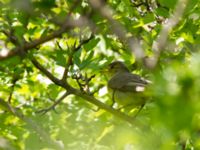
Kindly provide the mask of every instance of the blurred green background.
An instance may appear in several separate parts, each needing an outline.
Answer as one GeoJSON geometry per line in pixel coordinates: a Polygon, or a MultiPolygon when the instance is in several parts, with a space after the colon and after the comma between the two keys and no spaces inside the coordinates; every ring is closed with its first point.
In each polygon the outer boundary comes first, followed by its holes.
{"type": "MultiPolygon", "coordinates": [[[[153,58],[157,53],[154,47],[165,24],[170,20],[179,4],[177,0],[137,0],[133,1],[129,0],[120,1],[115,0],[0,0],[0,98],[26,117],[19,116],[16,112],[11,112],[4,103],[0,100],[0,150],[51,150],[55,149],[74,150],[185,150],[200,149],[200,29],[200,0],[190,0],[181,2],[186,6],[178,22],[166,35],[166,43],[160,50],[157,62],[153,58]],[[103,70],[111,62],[115,60],[123,60],[132,72],[152,81],[147,91],[151,100],[144,108],[135,119],[133,125],[102,109],[98,109],[98,105],[89,103],[78,95],[72,94],[63,99],[56,107],[43,114],[39,111],[53,105],[64,93],[65,89],[53,82],[32,62],[32,58],[36,59],[41,65],[59,79],[63,78],[63,72],[66,71],[69,85],[86,95],[92,96],[109,106],[111,101],[106,88],[108,80],[103,70]],[[141,47],[138,49],[134,42],[128,42],[131,37],[136,38],[141,47]],[[143,58],[138,58],[137,52],[142,52],[143,58]],[[28,51],[25,55],[22,50],[28,51]],[[15,55],[9,56],[12,52],[15,55]]],[[[131,116],[138,108],[134,108],[131,113],[122,109],[122,113],[131,116]]]]}

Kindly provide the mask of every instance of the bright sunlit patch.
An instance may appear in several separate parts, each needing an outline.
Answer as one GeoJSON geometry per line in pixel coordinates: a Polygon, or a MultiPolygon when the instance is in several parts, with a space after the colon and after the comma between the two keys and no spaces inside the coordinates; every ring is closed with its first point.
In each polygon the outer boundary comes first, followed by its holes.
{"type": "Polygon", "coordinates": [[[0,52],[1,57],[2,56],[6,56],[8,53],[8,49],[4,48],[2,48],[0,52]]]}
{"type": "Polygon", "coordinates": [[[46,83],[48,85],[52,83],[52,81],[47,78],[43,77],[40,73],[38,76],[37,74],[37,80],[38,80],[42,83],[46,83]]]}
{"type": "Polygon", "coordinates": [[[182,38],[178,38],[176,41],[176,45],[177,45],[184,41],[184,38],[180,37],[182,38]]]}
{"type": "Polygon", "coordinates": [[[196,13],[192,13],[189,17],[189,18],[194,20],[194,21],[199,19],[200,15],[196,13]]]}
{"type": "Polygon", "coordinates": [[[55,71],[55,73],[59,75],[59,77],[63,77],[62,76],[64,72],[64,68],[60,66],[56,66],[55,71]]]}
{"type": "Polygon", "coordinates": [[[153,50],[157,50],[158,48],[158,43],[159,42],[155,41],[154,40],[152,48],[153,50]]]}
{"type": "Polygon", "coordinates": [[[30,91],[28,86],[27,85],[23,85],[18,91],[20,93],[29,93],[30,91]]]}
{"type": "Polygon", "coordinates": [[[99,90],[99,96],[103,96],[108,93],[107,88],[106,86],[104,87],[99,90]]]}
{"type": "Polygon", "coordinates": [[[55,43],[51,41],[47,42],[46,42],[43,44],[44,46],[55,47],[55,43]]]}
{"type": "Polygon", "coordinates": [[[167,87],[168,93],[171,95],[177,95],[180,91],[180,86],[179,88],[178,84],[171,82],[173,83],[169,83],[167,87]]]}
{"type": "Polygon", "coordinates": [[[106,48],[106,43],[103,37],[102,36],[98,36],[100,39],[100,41],[97,45],[99,53],[100,52],[102,52],[108,56],[112,56],[113,55],[113,51],[106,48]]]}
{"type": "Polygon", "coordinates": [[[125,144],[124,149],[125,150],[134,150],[134,146],[135,145],[131,144],[127,143],[129,144],[125,144]]]}

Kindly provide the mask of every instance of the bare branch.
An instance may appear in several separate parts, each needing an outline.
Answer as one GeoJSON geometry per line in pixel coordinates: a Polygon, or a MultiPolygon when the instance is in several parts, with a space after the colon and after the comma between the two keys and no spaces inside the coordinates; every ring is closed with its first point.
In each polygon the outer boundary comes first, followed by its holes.
{"type": "Polygon", "coordinates": [[[123,120],[128,122],[132,125],[137,125],[134,118],[131,117],[113,108],[112,107],[105,104],[100,101],[92,96],[75,89],[73,89],[72,92],[72,94],[74,94],[93,104],[97,106],[101,109],[103,109],[117,117],[121,118],[123,120]]]}
{"type": "Polygon", "coordinates": [[[49,134],[43,129],[33,120],[29,117],[25,116],[20,110],[13,107],[8,103],[4,101],[4,100],[0,98],[0,104],[1,108],[5,109],[4,110],[9,112],[20,119],[21,120],[25,122],[29,127],[36,131],[37,135],[38,133],[40,137],[41,137],[43,141],[48,143],[48,145],[50,145],[57,149],[65,149],[62,146],[57,143],[52,139],[51,139],[49,134]]]}
{"type": "Polygon", "coordinates": [[[21,49],[22,51],[22,49],[26,52],[27,52],[31,49],[35,48],[40,45],[51,40],[62,36],[62,34],[73,28],[78,26],[79,27],[85,26],[89,24],[89,22],[87,18],[83,17],[79,17],[79,18],[75,20],[69,17],[70,18],[67,18],[66,22],[64,22],[62,27],[59,29],[44,37],[42,37],[31,42],[26,43],[22,46],[17,47],[9,51],[7,55],[4,56],[0,55],[0,61],[4,60],[11,57],[18,55],[21,49]]]}
{"type": "Polygon", "coordinates": [[[72,51],[76,51],[75,52],[80,49],[83,45],[89,43],[89,41],[91,41],[94,37],[94,35],[92,33],[88,39],[86,39],[82,40],[79,45],[72,50],[72,51]]]}
{"type": "Polygon", "coordinates": [[[178,24],[183,14],[185,9],[188,2],[188,0],[179,0],[175,8],[175,10],[174,12],[168,20],[167,23],[163,24],[162,30],[161,30],[160,34],[159,34],[157,39],[154,43],[152,49],[156,52],[154,53],[154,57],[151,61],[153,62],[149,63],[152,65],[149,67],[154,68],[156,66],[159,58],[160,54],[166,45],[167,43],[168,36],[172,29],[174,27],[178,24]]]}
{"type": "Polygon", "coordinates": [[[85,44],[86,44],[94,38],[94,36],[92,33],[91,35],[88,39],[82,40],[78,46],[76,47],[75,45],[74,47],[71,51],[71,53],[68,58],[68,61],[63,74],[62,81],[65,81],[66,80],[69,68],[73,63],[72,60],[73,62],[72,57],[73,59],[73,54],[77,51],[85,44]]]}
{"type": "MultiPolygon", "coordinates": [[[[59,86],[64,88],[65,89],[70,93],[78,96],[95,105],[100,108],[105,110],[122,119],[132,124],[135,120],[131,117],[122,113],[103,103],[92,96],[88,94],[84,93],[79,90],[74,88],[67,83],[57,78],[44,67],[33,57],[31,59],[29,56],[29,58],[35,67],[43,73],[54,83],[59,86]]],[[[0,60],[4,60],[5,59],[19,54],[19,52],[22,48],[26,54],[30,49],[32,49],[46,42],[56,38],[62,36],[62,34],[71,29],[75,27],[89,26],[89,27],[93,28],[93,25],[89,19],[85,17],[79,17],[79,18],[75,20],[71,18],[68,18],[63,25],[59,30],[53,32],[45,37],[42,37],[34,41],[27,43],[20,47],[17,47],[12,50],[5,56],[0,56],[0,60]]],[[[107,16],[110,21],[114,26],[116,30],[116,33],[118,33],[118,23],[109,16],[107,16]]],[[[126,35],[124,34],[124,30],[120,31],[119,32],[119,36],[120,36],[125,39],[126,35]],[[123,32],[123,34],[120,33],[123,32]]],[[[89,42],[93,36],[92,36],[87,40],[83,41],[82,44],[89,42]]],[[[78,45],[75,50],[80,48],[78,45]]],[[[98,9],[100,9],[99,6],[98,9]]]]}
{"type": "Polygon", "coordinates": [[[38,113],[42,113],[43,116],[45,114],[49,111],[55,109],[55,107],[59,104],[69,95],[70,95],[70,92],[65,92],[59,99],[54,102],[54,104],[47,108],[39,110],[39,111],[36,112],[38,113]]]}
{"type": "MultiPolygon", "coordinates": [[[[37,46],[46,42],[62,35],[66,30],[67,29],[62,28],[58,30],[47,36],[43,37],[41,37],[41,38],[31,42],[27,43],[23,46],[23,48],[26,52],[31,49],[37,47],[37,46]]],[[[8,54],[4,56],[0,56],[0,60],[2,60],[18,55],[18,53],[22,47],[17,47],[13,49],[8,53],[8,54]]]]}
{"type": "Polygon", "coordinates": [[[75,79],[78,84],[81,91],[87,93],[91,95],[93,93],[91,93],[89,88],[89,84],[93,77],[94,79],[95,75],[91,75],[89,78],[86,72],[85,75],[83,75],[80,73],[76,73],[74,74],[73,74],[72,78],[75,79]]]}
{"type": "Polygon", "coordinates": [[[60,86],[63,86],[61,81],[52,74],[45,68],[34,58],[33,57],[29,59],[31,60],[31,61],[37,69],[38,69],[48,77],[51,81],[60,86]]]}
{"type": "Polygon", "coordinates": [[[36,60],[32,58],[32,62],[35,66],[37,68],[43,73],[53,82],[57,85],[61,86],[62,87],[68,91],[70,93],[80,97],[93,104],[102,109],[107,110],[105,111],[109,112],[115,116],[116,116],[130,123],[131,124],[135,123],[133,118],[117,110],[116,110],[109,106],[105,104],[99,100],[88,94],[76,89],[71,86],[66,82],[62,82],[62,80],[60,80],[55,77],[47,70],[36,60]]]}
{"type": "Polygon", "coordinates": [[[128,33],[124,27],[119,22],[114,19],[113,18],[113,14],[114,10],[113,10],[109,7],[108,6],[103,4],[100,0],[89,0],[90,4],[94,10],[95,11],[96,11],[101,14],[100,15],[108,20],[112,27],[113,32],[118,36],[121,41],[126,43],[134,54],[137,60],[144,58],[144,52],[142,48],[138,39],[134,37],[127,37],[128,33]]]}
{"type": "Polygon", "coordinates": [[[19,79],[17,76],[17,79],[14,75],[12,82],[11,90],[9,95],[8,102],[11,103],[11,101],[14,90],[16,83],[19,79]]]}
{"type": "Polygon", "coordinates": [[[13,31],[9,31],[11,32],[4,30],[0,31],[5,34],[3,35],[6,35],[10,42],[11,42],[16,45],[20,44],[19,43],[17,39],[13,34],[13,31]]]}

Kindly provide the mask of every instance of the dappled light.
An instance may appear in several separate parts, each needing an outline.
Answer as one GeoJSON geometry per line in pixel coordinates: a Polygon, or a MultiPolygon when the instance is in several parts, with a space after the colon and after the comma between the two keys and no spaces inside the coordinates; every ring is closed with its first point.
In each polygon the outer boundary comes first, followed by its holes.
{"type": "Polygon", "coordinates": [[[0,149],[5,150],[148,150],[187,150],[200,149],[200,50],[200,12],[200,4],[199,0],[112,0],[0,0],[0,149]]]}

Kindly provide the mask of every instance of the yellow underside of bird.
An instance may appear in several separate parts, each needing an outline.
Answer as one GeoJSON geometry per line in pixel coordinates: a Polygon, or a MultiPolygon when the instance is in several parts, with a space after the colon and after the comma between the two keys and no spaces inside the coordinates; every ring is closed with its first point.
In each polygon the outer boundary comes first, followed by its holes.
{"type": "Polygon", "coordinates": [[[146,99],[144,96],[144,93],[142,92],[126,92],[122,91],[124,92],[117,90],[113,91],[112,89],[108,88],[108,90],[110,94],[111,100],[115,102],[120,106],[126,106],[130,105],[130,107],[134,107],[132,108],[137,107],[143,105],[145,103],[146,99]]]}

